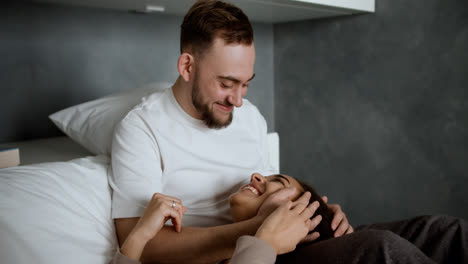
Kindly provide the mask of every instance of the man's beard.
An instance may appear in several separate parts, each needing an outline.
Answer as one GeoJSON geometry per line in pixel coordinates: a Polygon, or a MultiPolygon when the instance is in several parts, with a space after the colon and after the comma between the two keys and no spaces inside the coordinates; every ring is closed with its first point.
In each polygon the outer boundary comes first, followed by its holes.
{"type": "MultiPolygon", "coordinates": [[[[194,84],[192,88],[192,102],[196,109],[201,115],[202,120],[207,127],[214,129],[219,129],[224,128],[230,125],[233,119],[233,113],[231,112],[228,119],[224,121],[220,120],[216,118],[212,109],[210,109],[208,104],[203,103],[203,97],[200,93],[199,80],[198,76],[198,72],[195,72],[194,84]]],[[[226,105],[231,105],[228,103],[223,103],[226,105]]]]}

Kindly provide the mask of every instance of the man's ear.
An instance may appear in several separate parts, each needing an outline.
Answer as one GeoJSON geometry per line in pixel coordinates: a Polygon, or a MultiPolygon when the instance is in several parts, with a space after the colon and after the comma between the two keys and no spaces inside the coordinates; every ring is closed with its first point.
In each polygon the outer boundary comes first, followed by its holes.
{"type": "Polygon", "coordinates": [[[185,52],[180,55],[180,56],[178,60],[177,66],[180,76],[187,82],[191,80],[192,78],[194,67],[194,56],[190,54],[185,52]]]}

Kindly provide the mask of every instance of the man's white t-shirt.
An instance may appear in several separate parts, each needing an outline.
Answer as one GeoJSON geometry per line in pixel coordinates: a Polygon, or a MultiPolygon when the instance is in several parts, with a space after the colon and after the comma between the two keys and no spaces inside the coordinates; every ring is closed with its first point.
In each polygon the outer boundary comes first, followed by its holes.
{"type": "Polygon", "coordinates": [[[146,97],[141,104],[132,109],[116,128],[112,146],[112,172],[108,180],[113,190],[112,209],[112,218],[140,217],[153,194],[157,192],[179,198],[188,209],[184,216],[183,224],[187,226],[211,226],[232,223],[228,198],[242,184],[249,181],[252,172],[259,172],[265,175],[277,173],[269,161],[266,122],[256,107],[244,99],[242,107],[234,109],[232,123],[226,128],[217,130],[207,128],[202,121],[189,116],[177,102],[171,88],[146,97]]]}

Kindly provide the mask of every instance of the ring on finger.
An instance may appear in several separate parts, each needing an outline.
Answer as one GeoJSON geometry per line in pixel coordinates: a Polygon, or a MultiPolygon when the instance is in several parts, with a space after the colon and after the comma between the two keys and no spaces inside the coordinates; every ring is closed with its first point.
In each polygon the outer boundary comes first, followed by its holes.
{"type": "Polygon", "coordinates": [[[176,202],[175,204],[175,200],[173,200],[172,203],[172,208],[175,208],[176,202]]]}

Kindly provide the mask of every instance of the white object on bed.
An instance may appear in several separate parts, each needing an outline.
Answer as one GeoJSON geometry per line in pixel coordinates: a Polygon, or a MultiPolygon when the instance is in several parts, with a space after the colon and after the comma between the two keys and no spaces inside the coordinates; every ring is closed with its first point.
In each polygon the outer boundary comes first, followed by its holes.
{"type": "Polygon", "coordinates": [[[109,155],[111,151],[111,145],[115,126],[121,121],[132,108],[141,102],[142,98],[156,92],[169,88],[172,84],[168,82],[159,82],[145,85],[145,86],[122,93],[114,94],[67,108],[48,116],[58,128],[71,138],[96,155],[103,154],[109,155]]]}
{"type": "MultiPolygon", "coordinates": [[[[70,107],[50,115],[49,117],[55,124],[58,128],[76,142],[95,155],[110,155],[113,135],[115,127],[133,107],[140,103],[143,98],[155,92],[162,91],[170,87],[172,83],[166,82],[148,84],[140,88],[121,93],[111,95],[70,107]]],[[[279,140],[277,132],[268,134],[268,141],[270,148],[270,162],[279,170],[279,140]]],[[[33,159],[28,157],[32,155],[28,155],[27,164],[32,163],[33,159]]],[[[40,162],[49,161],[46,158],[38,161],[40,162]]],[[[64,157],[70,157],[69,153],[64,157]]],[[[67,144],[73,148],[72,144],[67,144]]],[[[33,142],[28,145],[32,146],[33,142]]],[[[79,151],[83,151],[73,147],[79,151]]]]}
{"type": "Polygon", "coordinates": [[[270,162],[273,167],[279,172],[280,166],[280,159],[279,148],[280,146],[279,141],[279,137],[278,133],[274,132],[272,133],[268,133],[267,138],[268,138],[269,156],[270,162]]]}
{"type": "Polygon", "coordinates": [[[107,174],[109,159],[104,156],[77,159],[67,162],[58,162],[0,169],[0,254],[2,263],[45,263],[49,264],[60,263],[107,263],[112,257],[118,245],[111,216],[111,192],[107,179],[107,174]]]}
{"type": "MultiPolygon", "coordinates": [[[[16,147],[20,149],[21,165],[27,165],[37,163],[60,161],[66,161],[91,155],[91,153],[85,149],[79,144],[68,137],[52,137],[54,138],[49,138],[33,140],[13,142],[1,144],[2,147],[16,147]]],[[[270,163],[279,171],[279,138],[278,133],[274,132],[267,135],[268,139],[270,163]]]]}
{"type": "MultiPolygon", "coordinates": [[[[109,157],[102,155],[101,156],[81,158],[65,162],[54,162],[0,169],[0,254],[2,263],[45,263],[49,264],[60,263],[108,263],[118,246],[113,222],[111,218],[111,191],[108,183],[109,157]]],[[[270,160],[272,165],[279,169],[279,138],[277,133],[268,133],[268,139],[270,160]]],[[[56,142],[65,145],[74,144],[69,138],[64,137],[52,139],[41,140],[42,144],[33,144],[35,153],[41,153],[41,148],[45,150],[56,142]]],[[[85,155],[83,149],[77,148],[77,155],[85,155]]],[[[60,154],[55,152],[52,156],[60,154]]],[[[73,151],[68,154],[73,156],[73,151]]]]}

